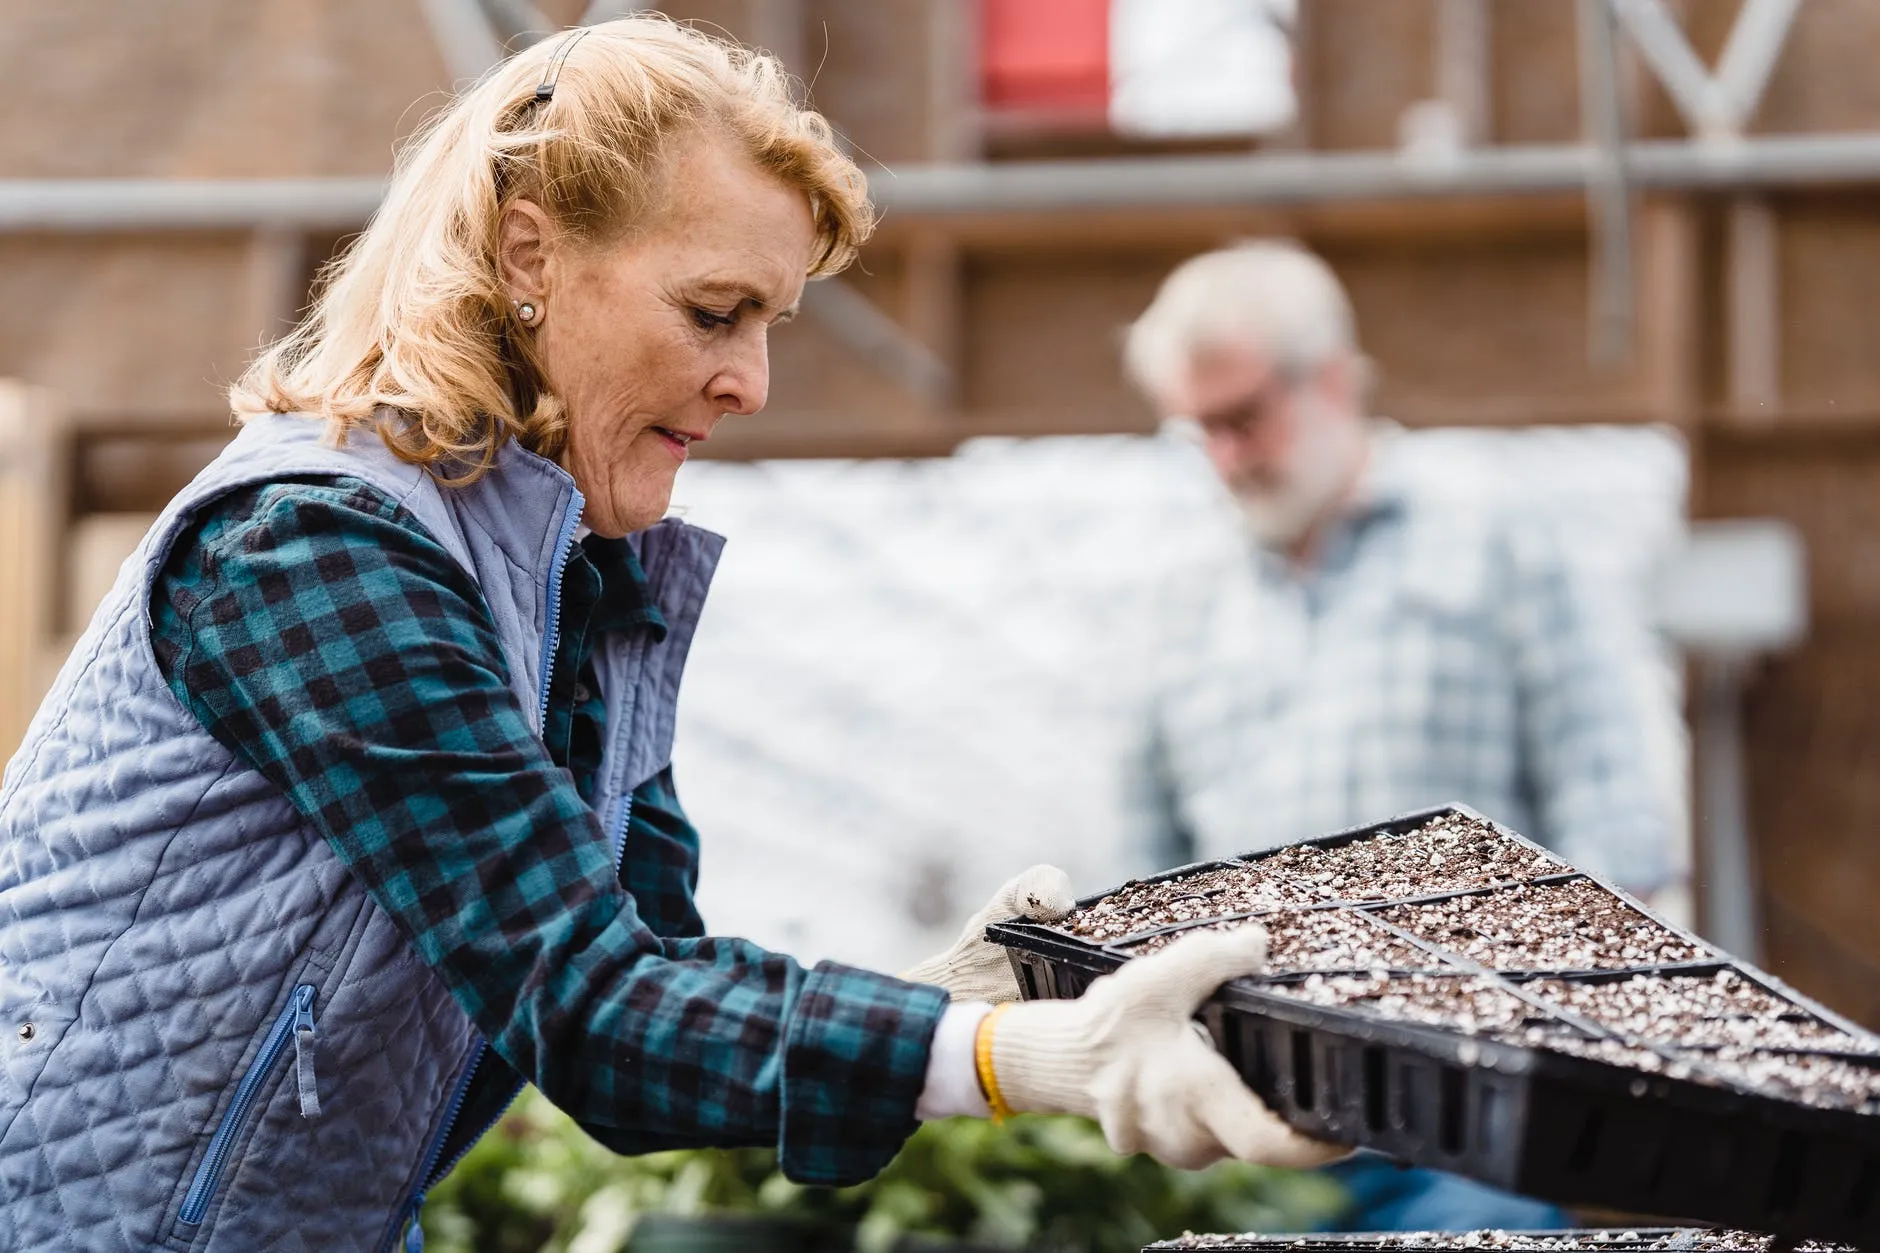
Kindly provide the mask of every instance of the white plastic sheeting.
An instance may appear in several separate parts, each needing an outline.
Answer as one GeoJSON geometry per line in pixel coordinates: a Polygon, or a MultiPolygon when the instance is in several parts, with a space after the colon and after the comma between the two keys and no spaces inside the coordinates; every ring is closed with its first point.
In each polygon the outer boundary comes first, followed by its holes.
{"type": "Polygon", "coordinates": [[[1282,128],[1293,120],[1297,105],[1292,83],[1291,48],[1282,25],[1294,19],[1295,0],[1113,0],[1111,7],[1109,122],[1121,133],[1154,136],[1258,134],[1282,128]]]}
{"type": "MultiPolygon", "coordinates": [[[[705,842],[701,903],[713,931],[744,935],[796,954],[895,970],[941,945],[1006,876],[1037,860],[1063,865],[1082,893],[1149,869],[1150,852],[1132,845],[1118,784],[1139,730],[1141,660],[1178,604],[1164,590],[1242,559],[1234,517],[1194,447],[1175,437],[977,441],[942,461],[695,463],[683,472],[674,502],[689,520],[730,536],[681,695],[677,779],[705,842]]],[[[1681,536],[1686,458],[1674,436],[1641,427],[1509,432],[1434,431],[1408,437],[1434,475],[1476,462],[1480,481],[1528,507],[1566,511],[1586,562],[1639,589],[1681,536]]],[[[1663,687],[1666,788],[1682,788],[1682,742],[1669,670],[1641,657],[1638,681],[1663,687]]]]}

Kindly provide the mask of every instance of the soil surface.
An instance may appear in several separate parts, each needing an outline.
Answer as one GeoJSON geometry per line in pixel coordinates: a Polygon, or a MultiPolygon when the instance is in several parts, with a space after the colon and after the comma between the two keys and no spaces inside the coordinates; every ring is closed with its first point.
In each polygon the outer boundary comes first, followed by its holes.
{"type": "Polygon", "coordinates": [[[1285,848],[1249,863],[1235,863],[1160,882],[1128,884],[1098,902],[1067,917],[1058,927],[1087,941],[1110,942],[1166,926],[1276,908],[1341,901],[1384,902],[1513,883],[1566,872],[1568,868],[1544,854],[1507,838],[1481,823],[1448,814],[1408,833],[1380,835],[1327,850],[1313,845],[1285,848]]]}
{"type": "Polygon", "coordinates": [[[1379,912],[1380,917],[1435,944],[1498,970],[1598,970],[1693,961],[1714,956],[1655,923],[1591,880],[1576,880],[1555,884],[1520,884],[1489,893],[1418,905],[1400,905],[1379,912]]]}
{"type": "Polygon", "coordinates": [[[1394,976],[1366,975],[1314,975],[1299,983],[1271,985],[1267,990],[1324,1006],[1356,1009],[1389,1019],[1437,1025],[1467,1034],[1504,1034],[1522,1027],[1538,1011],[1490,980],[1477,976],[1413,974],[1394,976]]]}
{"type": "Polygon", "coordinates": [[[1263,871],[1280,876],[1307,901],[1390,901],[1481,888],[1568,872],[1568,867],[1541,852],[1503,836],[1485,824],[1457,815],[1444,815],[1409,833],[1381,835],[1330,849],[1314,846],[1296,846],[1276,851],[1253,862],[1263,871]]]}
{"type": "MultiPolygon", "coordinates": [[[[1185,1235],[1179,1239],[1152,1245],[1150,1250],[1219,1249],[1279,1253],[1290,1250],[1331,1250],[1347,1248],[1367,1250],[1507,1250],[1513,1253],[1596,1253],[1603,1250],[1649,1253],[1673,1249],[1709,1253],[1766,1253],[1773,1239],[1766,1234],[1742,1231],[1590,1229],[1557,1233],[1515,1232],[1496,1230],[1465,1232],[1415,1232],[1385,1235],[1316,1235],[1301,1237],[1249,1233],[1240,1235],[1185,1235]]],[[[1805,1240],[1795,1246],[1797,1253],[1857,1253],[1852,1246],[1805,1240]]]]}
{"type": "Polygon", "coordinates": [[[1734,1079],[1765,1087],[1810,1104],[1837,1109],[1880,1109],[1880,1066],[1834,1057],[1772,1052],[1758,1049],[1728,1048],[1700,1055],[1702,1064],[1726,1079],[1734,1079]]]}
{"type": "Polygon", "coordinates": [[[1647,1073],[1683,1077],[1691,1076],[1690,1067],[1668,1059],[1653,1050],[1615,1040],[1591,1038],[1566,1025],[1531,1023],[1515,1030],[1495,1033],[1497,1038],[1511,1044],[1551,1051],[1637,1070],[1647,1073]]]}
{"type": "Polygon", "coordinates": [[[1092,905],[1074,912],[1056,926],[1078,937],[1100,943],[1115,940],[1178,923],[1205,920],[1269,909],[1289,902],[1279,881],[1250,867],[1234,864],[1166,881],[1128,884],[1092,905]]]}
{"type": "Polygon", "coordinates": [[[1393,970],[1406,971],[1443,969],[1442,960],[1389,931],[1362,914],[1341,909],[1279,911],[1261,917],[1204,924],[1154,936],[1126,948],[1132,956],[1158,951],[1178,938],[1199,930],[1232,929],[1255,922],[1265,927],[1269,937],[1268,974],[1311,972],[1393,970]]]}
{"type": "Polygon", "coordinates": [[[1528,985],[1530,991],[1588,1020],[1630,1037],[1686,1048],[1734,1046],[1872,1053],[1875,1042],[1862,1040],[1803,1012],[1800,1008],[1727,969],[1712,976],[1643,975],[1603,982],[1537,981],[1528,985]]]}

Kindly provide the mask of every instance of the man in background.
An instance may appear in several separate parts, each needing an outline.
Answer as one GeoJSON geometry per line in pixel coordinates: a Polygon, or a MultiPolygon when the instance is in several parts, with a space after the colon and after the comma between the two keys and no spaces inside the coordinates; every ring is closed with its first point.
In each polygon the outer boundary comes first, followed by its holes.
{"type": "MultiPolygon", "coordinates": [[[[1256,850],[1458,800],[1643,896],[1671,887],[1676,862],[1666,789],[1652,767],[1650,688],[1639,681],[1652,645],[1637,607],[1578,568],[1541,512],[1498,505],[1496,486],[1456,473],[1418,472],[1405,455],[1405,435],[1366,412],[1367,372],[1345,291],[1322,260],[1289,243],[1254,241],[1191,259],[1171,274],[1126,337],[1125,371],[1162,415],[1192,422],[1245,524],[1246,552],[1233,575],[1175,598],[1183,619],[1156,658],[1143,790],[1157,860],[1165,865],[1256,850]]],[[[1364,1154],[1337,1166],[1356,1203],[1348,1230],[1567,1226],[1556,1208],[1364,1154]]]]}

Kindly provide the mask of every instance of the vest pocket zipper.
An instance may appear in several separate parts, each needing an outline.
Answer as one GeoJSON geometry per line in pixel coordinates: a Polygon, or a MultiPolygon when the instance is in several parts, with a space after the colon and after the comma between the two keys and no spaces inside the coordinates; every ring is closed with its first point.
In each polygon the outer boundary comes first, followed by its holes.
{"type": "Polygon", "coordinates": [[[320,1111],[314,1070],[315,1036],[313,1012],[316,990],[312,984],[296,985],[288,1001],[270,1027],[260,1049],[242,1077],[194,1175],[177,1217],[180,1224],[199,1225],[214,1195],[237,1138],[268,1077],[290,1044],[294,1046],[296,1083],[302,1117],[316,1117],[320,1111]]]}

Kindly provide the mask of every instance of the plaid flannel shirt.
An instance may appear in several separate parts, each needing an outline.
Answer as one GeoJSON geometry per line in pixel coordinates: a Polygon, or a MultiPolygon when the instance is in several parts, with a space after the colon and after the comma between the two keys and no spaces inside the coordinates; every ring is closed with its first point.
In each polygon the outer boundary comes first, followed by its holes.
{"type": "Polygon", "coordinates": [[[1486,503],[1466,483],[1415,482],[1395,452],[1400,435],[1380,432],[1363,500],[1327,536],[1317,561],[1305,571],[1269,550],[1250,551],[1237,569],[1215,570],[1163,591],[1164,619],[1173,624],[1158,655],[1141,771],[1131,788],[1154,860],[1229,857],[1447,802],[1462,802],[1638,892],[1663,888],[1674,872],[1671,805],[1646,732],[1665,694],[1658,648],[1640,609],[1571,558],[1551,519],[1486,503]]]}
{"type": "Polygon", "coordinates": [[[169,686],[217,740],[279,787],[437,971],[492,1046],[456,1127],[481,1130],[525,1075],[604,1144],[626,1153],[689,1146],[779,1145],[786,1173],[803,1182],[843,1184],[875,1174],[911,1132],[945,992],[826,962],[811,971],[744,940],[707,937],[693,901],[699,841],[678,803],[669,769],[636,789],[619,876],[608,841],[590,805],[605,720],[590,656],[602,632],[666,630],[629,545],[590,536],[569,555],[545,732],[538,737],[509,687],[494,625],[474,581],[410,514],[363,481],[266,484],[222,498],[181,535],[152,595],[153,644],[169,686]]]}

